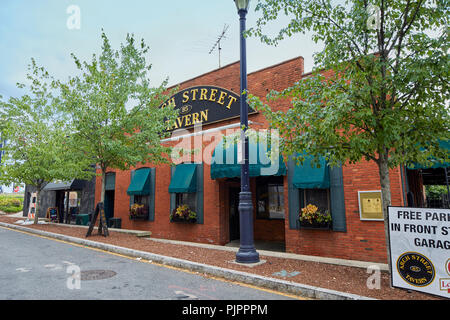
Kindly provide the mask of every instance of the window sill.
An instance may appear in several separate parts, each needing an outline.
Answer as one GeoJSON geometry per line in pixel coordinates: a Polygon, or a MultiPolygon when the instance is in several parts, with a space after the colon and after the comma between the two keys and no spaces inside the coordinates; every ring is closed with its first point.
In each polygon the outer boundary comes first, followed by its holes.
{"type": "Polygon", "coordinates": [[[129,219],[132,220],[148,220],[148,214],[144,215],[140,215],[132,216],[130,214],[129,219]]]}
{"type": "Polygon", "coordinates": [[[299,230],[317,230],[328,231],[332,231],[332,223],[321,223],[323,224],[315,223],[311,224],[307,222],[302,222],[298,220],[297,221],[297,225],[299,230]]]}

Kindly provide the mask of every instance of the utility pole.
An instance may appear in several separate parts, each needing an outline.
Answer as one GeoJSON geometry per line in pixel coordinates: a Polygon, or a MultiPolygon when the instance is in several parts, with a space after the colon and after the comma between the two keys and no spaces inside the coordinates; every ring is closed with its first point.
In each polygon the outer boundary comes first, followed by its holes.
{"type": "MultiPolygon", "coordinates": [[[[6,140],[3,140],[1,131],[0,134],[0,167],[2,164],[2,157],[4,154],[4,148],[6,144],[6,140]]],[[[3,193],[3,188],[1,184],[0,187],[0,193],[3,193]]]]}

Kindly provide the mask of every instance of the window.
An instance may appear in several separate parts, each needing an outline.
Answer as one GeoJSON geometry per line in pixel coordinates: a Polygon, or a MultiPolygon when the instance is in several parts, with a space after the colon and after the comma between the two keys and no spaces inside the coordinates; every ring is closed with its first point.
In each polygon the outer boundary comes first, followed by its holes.
{"type": "Polygon", "coordinates": [[[187,205],[189,208],[191,210],[195,212],[196,212],[196,193],[176,193],[176,208],[177,208],[182,205],[187,205]]]}
{"type": "Polygon", "coordinates": [[[258,177],[257,180],[256,198],[257,200],[257,212],[256,217],[259,219],[284,219],[284,194],[283,177],[266,177],[268,178],[258,177]]]}
{"type": "Polygon", "coordinates": [[[148,206],[149,204],[149,196],[145,195],[144,196],[136,195],[134,196],[134,200],[133,202],[134,204],[138,204],[148,206]]]}
{"type": "Polygon", "coordinates": [[[140,219],[154,221],[154,202],[155,192],[154,194],[155,186],[155,168],[149,168],[143,167],[131,172],[130,177],[131,177],[130,184],[127,190],[127,193],[130,197],[130,219],[140,219]]]}
{"type": "Polygon", "coordinates": [[[318,207],[318,210],[321,212],[330,211],[329,189],[304,189],[304,206],[309,205],[307,204],[312,204],[318,207]]]}
{"type": "Polygon", "coordinates": [[[193,163],[184,163],[171,167],[171,181],[168,190],[170,194],[170,215],[172,216],[175,210],[181,205],[187,205],[191,211],[196,213],[195,223],[203,224],[203,164],[193,163]]]}
{"type": "Polygon", "coordinates": [[[81,205],[81,191],[71,191],[69,194],[69,207],[80,207],[81,205]]]}

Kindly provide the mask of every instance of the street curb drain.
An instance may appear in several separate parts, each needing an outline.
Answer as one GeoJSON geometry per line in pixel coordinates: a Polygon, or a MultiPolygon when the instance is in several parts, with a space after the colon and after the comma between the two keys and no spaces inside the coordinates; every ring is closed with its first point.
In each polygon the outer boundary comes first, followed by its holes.
{"type": "Polygon", "coordinates": [[[195,272],[202,273],[229,280],[257,286],[283,292],[297,295],[309,298],[324,300],[377,300],[372,298],[308,285],[262,276],[234,270],[222,268],[176,258],[151,253],[103,243],[93,241],[29,228],[11,224],[0,222],[0,226],[65,241],[85,246],[136,258],[140,258],[161,264],[190,270],[195,272]]]}

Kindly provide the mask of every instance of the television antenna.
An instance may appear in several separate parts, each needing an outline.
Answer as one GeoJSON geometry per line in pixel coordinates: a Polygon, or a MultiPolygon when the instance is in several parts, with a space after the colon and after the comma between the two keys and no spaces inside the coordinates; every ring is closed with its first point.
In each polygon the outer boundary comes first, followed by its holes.
{"type": "Polygon", "coordinates": [[[219,59],[219,69],[221,66],[221,51],[222,49],[220,44],[221,40],[226,38],[225,35],[226,32],[229,27],[230,26],[225,24],[222,32],[219,36],[218,39],[209,52],[210,55],[214,50],[217,46],[218,47],[219,59]]]}

